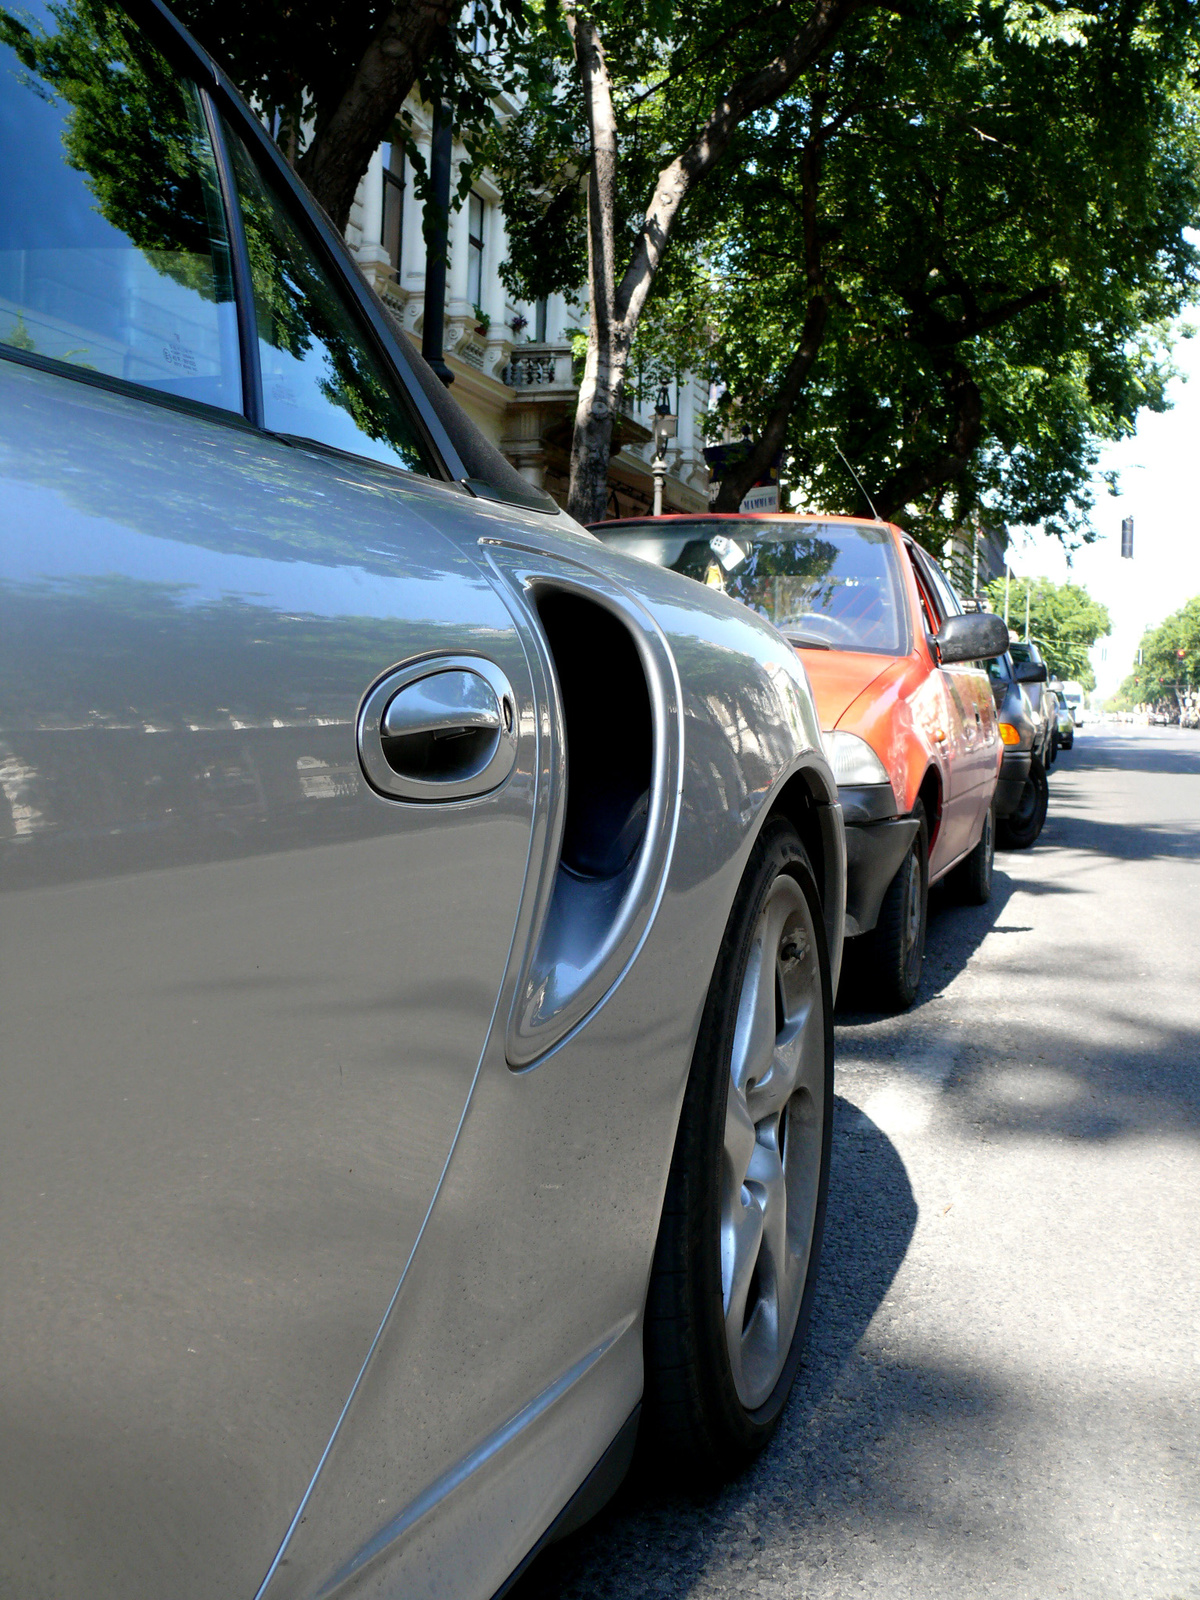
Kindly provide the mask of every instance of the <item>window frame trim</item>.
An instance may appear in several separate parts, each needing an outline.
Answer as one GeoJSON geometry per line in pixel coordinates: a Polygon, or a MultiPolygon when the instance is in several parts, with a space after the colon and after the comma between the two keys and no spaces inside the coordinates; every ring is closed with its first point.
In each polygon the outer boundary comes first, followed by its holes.
{"type": "Polygon", "coordinates": [[[257,430],[265,432],[261,369],[251,267],[242,214],[220,117],[207,87],[199,83],[199,91],[217,172],[229,243],[238,334],[241,348],[242,410],[246,421],[257,430]]]}
{"type": "MultiPolygon", "coordinates": [[[[467,474],[451,440],[408,369],[398,335],[392,333],[349,248],[321,208],[296,179],[263,127],[245,108],[234,86],[216,68],[216,86],[212,96],[217,114],[231,123],[245,144],[248,153],[312,249],[315,256],[348,301],[376,353],[394,379],[414,427],[435,468],[441,468],[442,478],[382,462],[375,463],[385,470],[435,481],[461,481],[467,474]]],[[[157,9],[158,0],[140,0],[157,9]]],[[[348,460],[364,459],[345,452],[348,460]]]]}

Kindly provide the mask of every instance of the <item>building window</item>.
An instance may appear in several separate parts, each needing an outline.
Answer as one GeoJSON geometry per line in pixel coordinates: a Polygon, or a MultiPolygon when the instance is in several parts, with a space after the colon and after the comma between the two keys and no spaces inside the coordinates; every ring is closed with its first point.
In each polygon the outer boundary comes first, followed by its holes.
{"type": "Polygon", "coordinates": [[[488,24],[488,7],[482,0],[478,0],[471,8],[471,19],[474,27],[473,50],[477,56],[486,56],[490,48],[490,30],[488,24]]]}
{"type": "Polygon", "coordinates": [[[485,202],[481,196],[472,191],[468,201],[468,280],[467,299],[473,307],[482,308],[484,245],[484,228],[485,202]]]}
{"type": "Polygon", "coordinates": [[[538,343],[547,343],[547,324],[548,302],[544,296],[535,303],[534,312],[534,341],[538,343]]]}
{"type": "Polygon", "coordinates": [[[383,205],[382,244],[388,256],[393,272],[399,275],[403,234],[403,213],[406,182],[405,155],[402,145],[386,144],[382,147],[383,159],[383,205]]]}

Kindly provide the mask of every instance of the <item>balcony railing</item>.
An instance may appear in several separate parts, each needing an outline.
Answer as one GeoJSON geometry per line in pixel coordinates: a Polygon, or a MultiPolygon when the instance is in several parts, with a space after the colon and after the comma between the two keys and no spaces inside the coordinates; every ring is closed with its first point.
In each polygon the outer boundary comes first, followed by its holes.
{"type": "Polygon", "coordinates": [[[511,388],[539,393],[572,391],[576,388],[572,370],[572,353],[570,345],[524,345],[515,350],[501,373],[502,381],[511,388]]]}

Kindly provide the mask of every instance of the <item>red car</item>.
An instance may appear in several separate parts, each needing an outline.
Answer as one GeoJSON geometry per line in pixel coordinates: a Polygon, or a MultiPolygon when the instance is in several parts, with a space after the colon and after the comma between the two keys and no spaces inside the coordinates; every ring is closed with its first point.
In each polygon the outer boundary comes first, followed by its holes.
{"type": "Polygon", "coordinates": [[[1002,654],[1008,646],[1007,628],[992,613],[966,614],[937,563],[899,528],[883,522],[802,514],[733,514],[612,520],[591,527],[604,542],[694,577],[768,617],[798,650],[810,677],[845,815],[848,858],[846,932],[857,939],[874,1002],[882,1009],[904,1009],[917,995],[923,961],[928,885],[954,872],[965,899],[981,904],[990,895],[994,841],[994,798],[1003,744],[983,660],[1002,654]]]}

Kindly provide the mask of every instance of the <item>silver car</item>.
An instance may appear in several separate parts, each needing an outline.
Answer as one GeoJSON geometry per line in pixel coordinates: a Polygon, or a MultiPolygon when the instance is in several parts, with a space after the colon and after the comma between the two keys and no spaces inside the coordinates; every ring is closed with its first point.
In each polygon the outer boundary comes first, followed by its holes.
{"type": "Polygon", "coordinates": [[[804,671],[782,638],[731,600],[602,548],[488,447],[390,324],[227,80],[159,10],[69,0],[0,27],[0,998],[2,1019],[0,1593],[79,1600],[497,1595],[543,1543],[595,1511],[621,1478],[636,1439],[674,1474],[736,1471],[771,1435],[800,1359],[823,1228],[832,1105],[832,1006],[845,898],[842,820],[804,671]]]}

